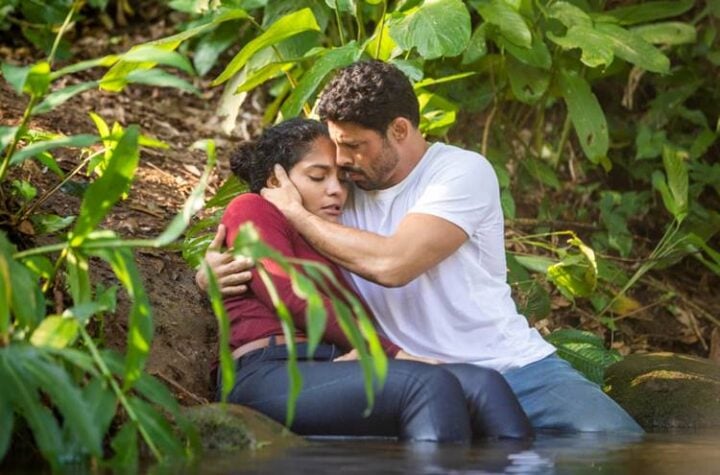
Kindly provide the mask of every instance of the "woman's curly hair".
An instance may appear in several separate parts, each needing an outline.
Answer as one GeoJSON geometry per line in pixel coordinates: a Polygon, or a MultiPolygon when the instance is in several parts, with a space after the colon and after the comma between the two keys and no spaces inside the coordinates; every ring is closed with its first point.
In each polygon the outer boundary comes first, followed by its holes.
{"type": "Polygon", "coordinates": [[[321,121],[351,122],[384,134],[392,121],[398,117],[405,117],[417,128],[420,118],[418,101],[409,79],[395,66],[379,61],[361,61],[353,64],[341,70],[324,89],[320,97],[317,110],[321,121]]]}
{"type": "Polygon", "coordinates": [[[233,174],[248,184],[251,192],[257,193],[265,186],[275,164],[280,164],[288,172],[308,151],[312,143],[319,137],[329,137],[326,125],[314,120],[298,118],[293,118],[265,130],[257,140],[244,142],[237,146],[230,156],[230,166],[233,174]]]}

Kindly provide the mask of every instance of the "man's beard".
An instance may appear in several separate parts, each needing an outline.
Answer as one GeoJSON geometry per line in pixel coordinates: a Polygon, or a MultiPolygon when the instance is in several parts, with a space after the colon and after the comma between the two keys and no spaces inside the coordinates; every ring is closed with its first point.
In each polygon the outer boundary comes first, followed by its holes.
{"type": "Polygon", "coordinates": [[[350,166],[342,167],[342,171],[361,175],[365,178],[360,180],[352,179],[352,180],[358,188],[369,191],[387,188],[386,181],[388,177],[398,164],[399,160],[398,155],[385,138],[383,142],[383,146],[380,154],[374,159],[370,169],[371,176],[363,170],[359,168],[350,166]]]}

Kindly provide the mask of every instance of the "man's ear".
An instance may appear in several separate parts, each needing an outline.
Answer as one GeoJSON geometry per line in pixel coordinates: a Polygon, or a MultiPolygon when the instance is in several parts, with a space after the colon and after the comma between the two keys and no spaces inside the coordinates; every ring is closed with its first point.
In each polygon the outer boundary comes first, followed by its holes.
{"type": "Polygon", "coordinates": [[[409,120],[403,117],[396,117],[390,124],[388,128],[388,133],[395,141],[400,142],[404,141],[408,136],[412,125],[409,120]]]}
{"type": "Polygon", "coordinates": [[[271,172],[266,181],[266,187],[269,188],[275,188],[279,187],[280,184],[274,172],[271,171],[271,172]]]}

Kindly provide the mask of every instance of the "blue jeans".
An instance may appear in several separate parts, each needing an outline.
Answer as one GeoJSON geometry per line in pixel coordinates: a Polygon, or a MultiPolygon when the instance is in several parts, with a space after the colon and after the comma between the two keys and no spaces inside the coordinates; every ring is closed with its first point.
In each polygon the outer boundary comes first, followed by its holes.
{"type": "Polygon", "coordinates": [[[610,432],[643,433],[643,429],[616,403],[596,385],[577,372],[568,362],[553,354],[534,363],[508,371],[503,375],[515,393],[535,429],[543,429],[578,432],[610,432]]]}
{"type": "MultiPolygon", "coordinates": [[[[356,362],[332,362],[341,352],[333,345],[320,345],[312,358],[305,358],[307,344],[297,344],[303,384],[291,429],[300,435],[398,437],[404,440],[444,442],[468,442],[473,438],[488,437],[529,438],[533,433],[529,421],[502,375],[496,371],[467,364],[431,365],[411,361],[389,360],[385,385],[375,393],[375,402],[370,414],[364,414],[367,407],[361,366],[356,362]]],[[[228,398],[229,402],[246,405],[280,422],[285,422],[288,393],[287,354],[285,345],[273,345],[249,353],[236,361],[236,382],[228,398]]]]}

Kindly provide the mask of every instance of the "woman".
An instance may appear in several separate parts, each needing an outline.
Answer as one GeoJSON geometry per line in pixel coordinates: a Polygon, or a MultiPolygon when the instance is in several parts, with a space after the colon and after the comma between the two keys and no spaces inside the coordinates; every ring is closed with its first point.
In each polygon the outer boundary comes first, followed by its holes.
{"type": "MultiPolygon", "coordinates": [[[[378,392],[371,415],[364,417],[366,406],[362,370],[356,361],[333,361],[352,349],[337,323],[329,297],[323,296],[328,318],[323,340],[311,358],[306,358],[305,319],[306,302],[295,295],[287,275],[276,265],[267,261],[266,267],[280,296],[288,307],[298,330],[296,338],[304,387],[297,402],[292,430],[304,435],[361,436],[394,436],[405,440],[446,441],[467,441],[473,437],[531,437],[532,429],[510,388],[498,372],[470,365],[431,365],[408,354],[382,336],[383,349],[390,358],[386,383],[378,392]],[[454,374],[472,372],[470,387],[463,387],[454,374]]],[[[285,168],[301,195],[305,208],[322,218],[335,221],[339,219],[348,191],[348,184],[340,177],[335,164],[335,148],[324,125],[312,120],[292,119],[266,130],[256,143],[250,142],[241,145],[231,158],[231,168],[238,177],[249,184],[251,192],[237,197],[229,205],[221,222],[227,229],[226,245],[231,246],[241,225],[252,222],[266,243],[287,256],[317,261],[327,265],[341,284],[351,291],[339,268],[315,251],[291,226],[280,211],[258,194],[261,188],[272,185],[272,167],[279,163],[285,168]]],[[[284,421],[289,388],[286,367],[287,353],[281,327],[267,289],[257,274],[250,282],[250,289],[244,296],[225,298],[225,304],[231,319],[233,355],[236,360],[236,382],[229,396],[229,401],[252,407],[279,421],[284,421]]]]}

